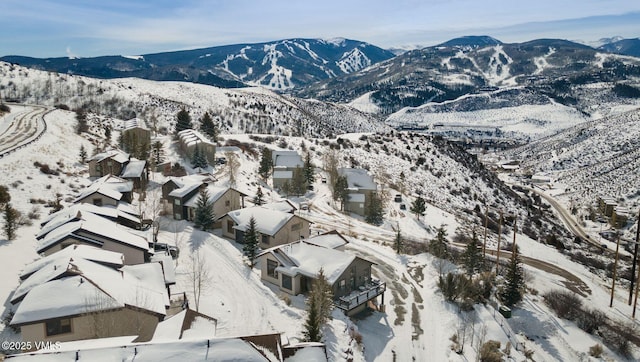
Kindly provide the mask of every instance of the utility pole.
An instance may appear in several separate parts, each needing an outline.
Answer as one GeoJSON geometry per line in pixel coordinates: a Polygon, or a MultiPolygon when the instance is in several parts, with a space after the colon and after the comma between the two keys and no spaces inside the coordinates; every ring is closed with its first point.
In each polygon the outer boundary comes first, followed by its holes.
{"type": "Polygon", "coordinates": [[[500,252],[501,236],[501,232],[503,220],[503,212],[504,211],[500,210],[500,216],[498,232],[498,241],[496,255],[496,275],[498,274],[500,257],[500,252]]]}
{"type": "Polygon", "coordinates": [[[488,207],[485,200],[484,204],[485,206],[485,214],[484,237],[483,247],[482,248],[483,258],[486,258],[486,244],[487,238],[488,218],[488,207]]]}
{"type": "MultiPolygon", "coordinates": [[[[632,277],[630,283],[629,297],[628,301],[628,305],[631,305],[632,301],[632,297],[635,284],[634,285],[635,280],[633,277],[637,268],[639,243],[640,241],[640,209],[638,215],[638,220],[636,236],[634,251],[632,267],[631,274],[632,277]]],[[[634,309],[635,312],[635,306],[634,309]]]]}
{"type": "Polygon", "coordinates": [[[615,285],[617,274],[617,267],[619,256],[620,234],[621,233],[618,233],[617,238],[617,242],[615,259],[613,273],[613,278],[611,290],[611,296],[610,303],[609,307],[612,307],[614,298],[615,285]]]}

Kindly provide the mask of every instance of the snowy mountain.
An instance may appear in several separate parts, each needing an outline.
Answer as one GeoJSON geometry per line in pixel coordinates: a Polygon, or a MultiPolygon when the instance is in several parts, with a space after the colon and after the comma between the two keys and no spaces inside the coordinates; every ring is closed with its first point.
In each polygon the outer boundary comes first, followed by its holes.
{"type": "Polygon", "coordinates": [[[564,40],[554,39],[540,39],[523,43],[503,44],[495,39],[487,37],[464,37],[440,45],[406,52],[396,57],[360,71],[336,78],[329,79],[293,90],[299,96],[341,102],[352,102],[365,94],[377,113],[389,114],[406,107],[417,107],[430,102],[441,102],[454,100],[460,97],[509,87],[526,86],[534,94],[534,98],[547,98],[547,102],[555,101],[565,104],[573,101],[563,98],[559,83],[565,83],[564,87],[589,83],[621,81],[640,74],[640,59],[602,53],[588,46],[564,40]]]}
{"type": "Polygon", "coordinates": [[[258,85],[276,90],[285,90],[317,81],[355,72],[378,62],[392,58],[395,54],[364,42],[340,38],[334,39],[292,39],[256,44],[238,44],[199,49],[132,56],[113,56],[89,58],[55,58],[41,59],[17,56],[4,56],[0,60],[38,69],[103,78],[135,77],[153,80],[185,81],[212,85],[229,88],[247,85],[258,85]]]}
{"type": "Polygon", "coordinates": [[[632,56],[636,57],[640,57],[640,38],[628,39],[619,38],[614,41],[609,42],[598,47],[598,50],[619,54],[632,56]]]}

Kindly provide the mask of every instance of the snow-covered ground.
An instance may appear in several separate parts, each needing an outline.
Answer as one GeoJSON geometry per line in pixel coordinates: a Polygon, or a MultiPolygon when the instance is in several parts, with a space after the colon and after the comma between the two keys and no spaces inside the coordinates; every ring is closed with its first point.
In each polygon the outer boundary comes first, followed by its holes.
{"type": "MultiPolygon", "coordinates": [[[[504,320],[492,306],[475,305],[475,313],[465,314],[454,305],[445,301],[438,288],[439,264],[430,254],[397,255],[389,244],[394,235],[393,228],[399,226],[404,236],[425,241],[433,237],[435,228],[444,224],[451,237],[462,223],[458,217],[433,205],[427,206],[427,214],[418,222],[412,214],[392,203],[387,207],[385,224],[380,228],[363,223],[362,218],[345,215],[337,211],[327,186],[318,181],[313,192],[293,200],[309,202],[310,210],[300,212],[314,222],[313,231],[336,229],[350,237],[349,250],[376,263],[373,275],[388,284],[384,299],[387,310],[349,319],[334,310],[333,318],[323,330],[330,360],[379,361],[468,361],[477,359],[477,340],[484,334],[484,340],[498,340],[503,348],[509,340],[513,345],[510,356],[515,360],[525,360],[521,346],[534,351],[535,361],[588,360],[588,348],[602,341],[581,331],[572,323],[556,318],[544,304],[540,295],[549,290],[563,288],[563,279],[557,275],[526,266],[529,287],[538,291],[538,295],[528,294],[521,306],[513,310],[513,318],[504,320]],[[458,354],[451,349],[451,336],[465,328],[467,332],[464,353],[458,354]],[[362,334],[362,344],[355,343],[348,334],[351,328],[362,334]]],[[[172,291],[185,291],[192,297],[186,277],[192,255],[199,254],[206,262],[212,285],[202,295],[200,311],[217,319],[217,335],[221,337],[278,332],[282,332],[294,340],[302,338],[303,322],[306,315],[303,296],[290,297],[290,306],[274,286],[260,280],[258,268],[250,269],[243,260],[240,246],[213,233],[195,231],[190,223],[165,219],[159,237],[161,241],[179,245],[182,251],[177,262],[177,284],[172,291]]],[[[36,205],[39,199],[52,200],[59,192],[65,201],[89,183],[85,166],[78,163],[80,145],[93,149],[89,141],[75,134],[73,113],[57,110],[46,116],[48,127],[46,135],[35,143],[1,159],[2,184],[9,186],[13,206],[26,215],[36,206],[43,218],[48,209],[36,205]],[[61,176],[44,175],[32,164],[37,161],[62,170],[61,176]]],[[[630,321],[631,307],[626,305],[624,287],[618,288],[613,308],[608,308],[608,290],[603,281],[583,267],[570,261],[555,250],[518,233],[517,240],[523,255],[550,262],[571,273],[587,284],[591,292],[582,302],[605,312],[613,320],[630,321]]],[[[37,219],[32,226],[20,227],[18,238],[12,241],[0,240],[0,262],[5,280],[0,286],[0,298],[4,298],[6,309],[11,292],[18,286],[18,275],[25,265],[37,258],[35,235],[39,231],[37,219]]],[[[281,198],[257,179],[258,157],[241,153],[237,188],[251,195],[261,183],[269,201],[281,198]]],[[[162,139],[167,149],[167,157],[173,162],[180,160],[169,138],[162,139]]],[[[214,170],[222,185],[228,184],[228,176],[223,168],[214,170]]],[[[5,327],[0,334],[3,340],[20,338],[5,327]]],[[[163,180],[161,175],[153,174],[151,187],[157,189],[163,180]]],[[[349,150],[347,154],[361,161],[368,156],[349,150]]],[[[450,158],[433,167],[443,168],[454,165],[450,158]]],[[[622,358],[605,347],[605,357],[615,359],[622,358]]],[[[302,139],[286,137],[289,145],[299,145],[302,139]]],[[[249,142],[249,136],[222,136],[249,142]]],[[[495,237],[490,237],[488,247],[495,248],[495,237]]],[[[314,145],[321,155],[327,146],[314,145]]]]}

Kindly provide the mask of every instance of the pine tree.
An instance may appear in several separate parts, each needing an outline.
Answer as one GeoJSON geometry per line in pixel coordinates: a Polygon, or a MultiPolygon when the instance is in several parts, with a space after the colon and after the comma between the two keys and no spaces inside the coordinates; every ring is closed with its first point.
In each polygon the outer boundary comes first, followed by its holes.
{"type": "Polygon", "coordinates": [[[261,159],[259,169],[259,174],[265,182],[269,178],[273,165],[272,156],[272,152],[269,148],[265,147],[262,150],[261,159]]]}
{"type": "Polygon", "coordinates": [[[291,183],[288,181],[290,180],[285,180],[281,187],[281,192],[287,197],[290,195],[291,191],[291,183]]]}
{"type": "Polygon", "coordinates": [[[254,217],[252,216],[249,221],[248,229],[244,233],[244,241],[243,252],[245,256],[249,259],[250,266],[253,267],[258,250],[258,233],[256,229],[256,222],[254,217]]]}
{"type": "Polygon", "coordinates": [[[156,165],[157,165],[161,164],[164,160],[164,154],[163,145],[161,141],[155,141],[152,146],[152,157],[155,164],[156,165]]]}
{"type": "Polygon", "coordinates": [[[429,246],[429,251],[435,256],[441,259],[445,259],[448,258],[449,254],[446,242],[446,238],[447,234],[446,230],[442,224],[437,230],[437,234],[435,238],[430,241],[429,246]]]}
{"type": "Polygon", "coordinates": [[[87,121],[87,115],[84,109],[80,108],[75,110],[75,117],[77,122],[76,127],[76,134],[80,134],[89,130],[89,127],[87,121]]]}
{"type": "Polygon", "coordinates": [[[370,194],[365,205],[365,221],[370,224],[375,225],[381,225],[384,220],[383,215],[383,211],[382,201],[376,192],[370,194]]]}
{"type": "Polygon", "coordinates": [[[81,163],[86,163],[88,155],[88,154],[84,146],[85,145],[81,145],[81,146],[79,154],[81,163]]]}
{"type": "Polygon", "coordinates": [[[4,233],[7,239],[7,240],[11,240],[15,239],[18,226],[18,212],[12,207],[10,203],[6,203],[4,206],[4,233]]]}
{"type": "Polygon", "coordinates": [[[200,148],[197,144],[196,145],[193,152],[192,159],[192,167],[197,168],[201,168],[203,169],[208,167],[208,162],[205,155],[204,154],[200,148]]]}
{"type": "Polygon", "coordinates": [[[304,170],[297,167],[293,170],[293,176],[291,180],[291,192],[297,196],[303,195],[306,191],[306,184],[305,179],[304,170]]]}
{"type": "Polygon", "coordinates": [[[211,202],[209,193],[207,188],[203,187],[200,192],[196,205],[194,221],[194,225],[204,231],[210,230],[213,226],[214,222],[214,218],[213,203],[211,202]]]}
{"type": "Polygon", "coordinates": [[[348,182],[346,176],[341,175],[336,177],[333,188],[334,192],[333,193],[334,200],[340,200],[341,204],[341,211],[343,211],[345,203],[349,197],[348,190],[348,182]]]}
{"type": "Polygon", "coordinates": [[[482,261],[482,256],[478,247],[478,241],[476,232],[473,230],[472,240],[468,243],[462,256],[466,270],[469,276],[472,276],[473,274],[481,269],[483,260],[482,261]]]}
{"type": "Polygon", "coordinates": [[[200,119],[200,130],[209,137],[211,141],[215,143],[217,140],[218,134],[218,130],[216,126],[208,112],[205,112],[203,116],[200,119]]]}
{"type": "Polygon", "coordinates": [[[307,303],[308,311],[307,318],[305,322],[305,329],[303,333],[305,340],[312,342],[318,342],[322,339],[321,329],[322,325],[326,323],[330,317],[333,304],[333,298],[332,291],[322,268],[318,272],[316,279],[313,282],[311,290],[307,298],[307,303]]]}
{"type": "Polygon", "coordinates": [[[521,301],[523,298],[525,287],[524,275],[519,255],[517,248],[513,248],[510,262],[505,279],[505,284],[504,288],[500,294],[500,298],[506,306],[511,307],[521,301]]]}
{"type": "Polygon", "coordinates": [[[185,130],[186,129],[191,129],[193,128],[190,114],[189,113],[185,108],[182,108],[177,114],[177,119],[175,129],[176,134],[181,131],[185,130]]]}
{"type": "Polygon", "coordinates": [[[418,220],[419,220],[420,216],[423,216],[426,210],[426,206],[425,201],[422,197],[417,197],[413,202],[410,208],[410,211],[415,214],[418,220]]]}
{"type": "Polygon", "coordinates": [[[319,309],[316,298],[312,298],[309,296],[307,304],[308,304],[308,312],[306,321],[305,321],[303,334],[305,341],[310,342],[320,342],[322,337],[321,330],[321,324],[319,320],[319,309]]]}
{"type": "Polygon", "coordinates": [[[310,152],[307,152],[306,154],[303,168],[304,172],[304,178],[306,185],[310,185],[314,183],[315,181],[315,168],[311,160],[311,156],[310,152]]]}
{"type": "Polygon", "coordinates": [[[4,186],[5,185],[0,185],[0,208],[4,208],[4,204],[5,205],[10,202],[11,198],[8,187],[4,186]]]}
{"type": "Polygon", "coordinates": [[[399,254],[402,252],[403,244],[403,239],[401,235],[401,231],[399,225],[397,225],[396,235],[394,241],[394,248],[397,254],[399,254]]]}
{"type": "Polygon", "coordinates": [[[253,202],[254,204],[259,206],[263,204],[264,204],[264,196],[261,187],[259,186],[256,193],[255,198],[254,196],[253,202]]]}

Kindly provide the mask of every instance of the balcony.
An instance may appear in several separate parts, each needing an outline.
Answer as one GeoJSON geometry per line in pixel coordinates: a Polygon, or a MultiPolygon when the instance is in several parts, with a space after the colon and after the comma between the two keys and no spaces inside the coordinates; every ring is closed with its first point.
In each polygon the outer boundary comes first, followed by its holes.
{"type": "Polygon", "coordinates": [[[386,283],[372,279],[371,282],[365,284],[349,294],[338,298],[335,302],[336,307],[345,311],[346,312],[351,310],[384,293],[386,289],[386,283]]]}

